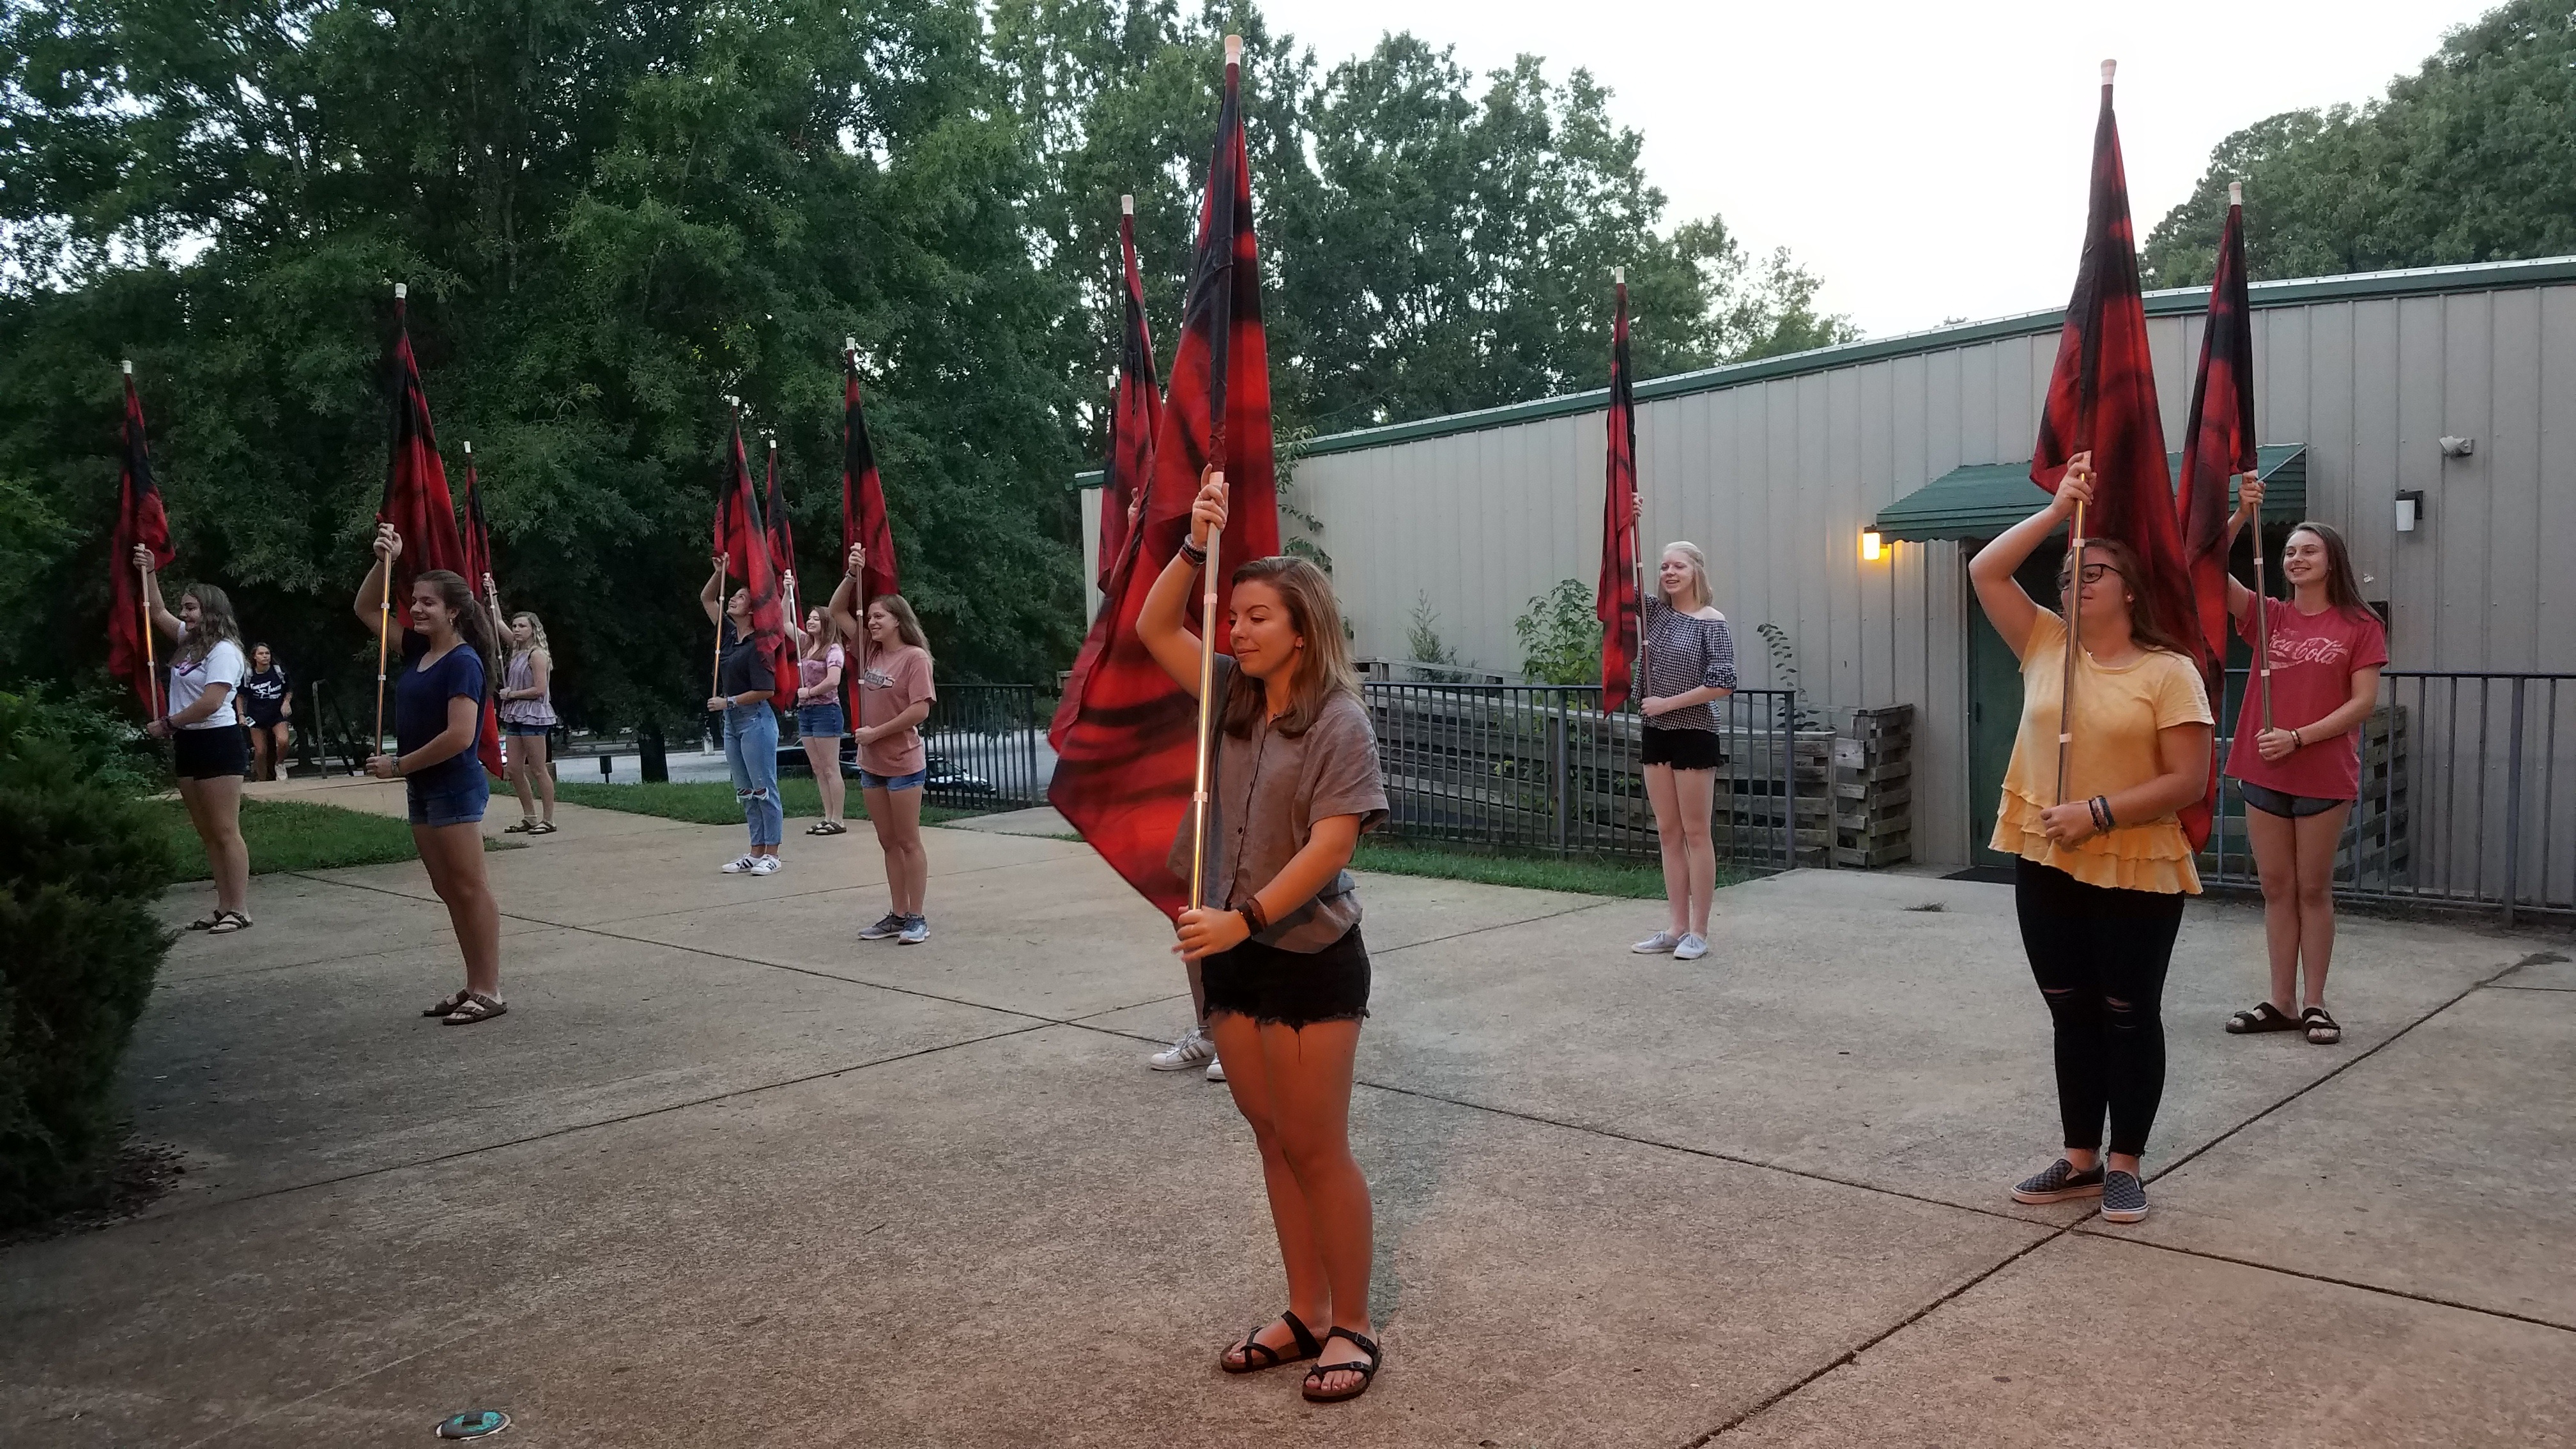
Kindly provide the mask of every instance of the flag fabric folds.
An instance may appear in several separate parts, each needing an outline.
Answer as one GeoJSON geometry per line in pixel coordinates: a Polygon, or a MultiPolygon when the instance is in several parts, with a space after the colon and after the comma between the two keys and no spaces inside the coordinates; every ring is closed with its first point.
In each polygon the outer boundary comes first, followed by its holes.
{"type": "MultiPolygon", "coordinates": [[[[393,524],[402,540],[402,551],[393,568],[391,593],[394,615],[390,625],[397,633],[404,628],[412,585],[421,573],[446,569],[466,579],[469,593],[481,594],[481,579],[458,528],[455,507],[437,445],[428,403],[408,334],[406,302],[398,296],[395,305],[395,331],[392,363],[393,416],[389,471],[377,514],[378,522],[393,524]]],[[[491,681],[487,669],[487,692],[477,752],[488,774],[503,774],[496,723],[490,699],[491,681]]]]}
{"type": "Polygon", "coordinates": [[[1161,386],[1152,349],[1131,214],[1122,214],[1120,229],[1124,315],[1120,366],[1111,407],[1108,457],[1101,500],[1097,585],[1105,593],[1128,534],[1127,509],[1151,476],[1155,439],[1162,410],[1161,386]]]}
{"type": "Polygon", "coordinates": [[[899,592],[897,558],[879,471],[863,412],[855,355],[848,358],[845,376],[845,419],[841,557],[835,567],[845,567],[849,549],[864,542],[868,556],[859,591],[862,612],[868,599],[899,592]]]}
{"type": "MultiPolygon", "coordinates": [[[[493,614],[491,621],[497,647],[506,658],[508,650],[508,625],[498,616],[496,595],[486,590],[485,580],[496,573],[490,543],[490,532],[479,491],[478,477],[470,442],[466,444],[464,519],[461,534],[465,565],[460,571],[469,587],[493,614]]],[[[506,772],[495,707],[484,710],[482,730],[477,749],[489,773],[498,777],[506,772]]]]}
{"type": "Polygon", "coordinates": [[[2179,526],[2196,602],[2198,636],[2212,664],[2224,659],[2229,620],[2226,612],[2227,542],[2231,478],[2256,469],[2251,327],[2243,244],[2241,205],[2232,203],[2224,226],[2209,303],[2201,357],[2186,430],[2178,508],[2179,526]]]}
{"type": "Polygon", "coordinates": [[[1146,653],[1135,624],[1153,580],[1179,548],[1204,466],[1218,466],[1229,484],[1229,520],[1210,565],[1218,570],[1220,628],[1227,615],[1228,575],[1239,562],[1279,553],[1269,389],[1258,263],[1241,108],[1239,64],[1229,61],[1179,342],[1156,436],[1143,513],[1125,541],[1051,733],[1059,754],[1049,800],[1121,876],[1168,916],[1186,907],[1187,886],[1166,863],[1189,811],[1196,756],[1194,700],[1146,653]]]}
{"type": "Polygon", "coordinates": [[[763,500],[763,509],[766,526],[766,541],[773,564],[782,577],[796,572],[796,557],[790,520],[780,481],[777,446],[773,439],[767,448],[767,472],[763,500]]]}
{"type": "Polygon", "coordinates": [[[719,598],[720,609],[729,602],[733,578],[750,592],[752,637],[774,673],[773,708],[787,708],[793,701],[798,682],[794,653],[785,647],[781,582],[771,556],[769,536],[752,483],[737,416],[729,441],[729,474],[719,495],[713,530],[712,550],[725,558],[728,580],[719,598]]]}
{"type": "Polygon", "coordinates": [[[1641,601],[1638,582],[1639,553],[1636,520],[1637,491],[1633,402],[1626,286],[1616,282],[1609,402],[1606,419],[1607,455],[1601,560],[1596,593],[1596,615],[1603,626],[1601,661],[1604,710],[1617,711],[1626,704],[1640,651],[1641,601]]]}
{"type": "Polygon", "coordinates": [[[175,561],[164,504],[154,481],[139,396],[129,370],[124,379],[123,456],[117,511],[110,551],[108,638],[110,674],[129,681],[149,718],[161,714],[160,684],[153,676],[140,581],[131,554],[136,545],[150,548],[156,571],[175,561]]]}
{"type": "MultiPolygon", "coordinates": [[[[2090,451],[2096,478],[2083,529],[2087,537],[2116,539],[2135,551],[2146,578],[2132,581],[2140,608],[2195,650],[2195,662],[2206,668],[2178,526],[2155,388],[2110,80],[2106,74],[2101,91],[2085,238],[2078,277],[2070,299],[2034,449],[2031,478],[2053,494],[2074,454],[2090,451]]],[[[2195,850],[2207,840],[2211,819],[2205,807],[2190,807],[2180,813],[2195,850]]]]}

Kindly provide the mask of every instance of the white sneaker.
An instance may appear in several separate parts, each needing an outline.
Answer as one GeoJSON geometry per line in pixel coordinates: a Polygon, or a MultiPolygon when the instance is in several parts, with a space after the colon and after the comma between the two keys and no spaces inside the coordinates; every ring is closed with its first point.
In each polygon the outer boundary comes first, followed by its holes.
{"type": "Polygon", "coordinates": [[[782,867],[783,863],[780,857],[773,855],[756,856],[750,868],[750,873],[764,876],[777,873],[782,867]]]}
{"type": "Polygon", "coordinates": [[[1214,1060],[1215,1050],[1212,1043],[1201,1030],[1194,1028],[1166,1048],[1151,1055],[1148,1063],[1154,1071],[1169,1071],[1193,1068],[1214,1060]]]}
{"type": "Polygon", "coordinates": [[[1707,954],[1709,947],[1707,941],[1697,933],[1685,933],[1671,950],[1676,960],[1687,961],[1699,959],[1707,954]]]}
{"type": "Polygon", "coordinates": [[[1668,931],[1659,931],[1652,936],[1636,943],[1631,948],[1633,954],[1662,954],[1675,952],[1682,939],[1668,931]]]}
{"type": "Polygon", "coordinates": [[[1207,1081],[1217,1083],[1227,1082],[1227,1078],[1221,1061],[1212,1057],[1206,1069],[1205,1077],[1207,1081]]]}
{"type": "Polygon", "coordinates": [[[756,867],[755,857],[745,854],[721,866],[722,873],[733,874],[751,873],[756,867]]]}
{"type": "Polygon", "coordinates": [[[899,944],[923,944],[929,939],[929,930],[925,915],[913,914],[906,917],[904,924],[896,939],[899,944]]]}

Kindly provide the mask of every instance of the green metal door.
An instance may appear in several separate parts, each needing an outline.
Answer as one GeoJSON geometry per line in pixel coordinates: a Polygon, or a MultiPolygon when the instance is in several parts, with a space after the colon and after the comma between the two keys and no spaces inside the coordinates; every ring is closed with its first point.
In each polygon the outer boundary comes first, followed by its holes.
{"type": "MultiPolygon", "coordinates": [[[[1979,866],[2009,866],[2014,857],[1986,848],[1996,822],[2000,794],[2020,717],[2022,697],[2019,663],[1969,592],[1968,657],[1969,746],[1971,783],[1972,861],[1979,866]]],[[[2065,552],[2062,541],[2053,540],[2034,551],[2015,576],[2035,600],[2054,607],[2056,572],[2065,552]]],[[[1962,557],[1973,555],[1983,541],[1963,543],[1962,557]]]]}

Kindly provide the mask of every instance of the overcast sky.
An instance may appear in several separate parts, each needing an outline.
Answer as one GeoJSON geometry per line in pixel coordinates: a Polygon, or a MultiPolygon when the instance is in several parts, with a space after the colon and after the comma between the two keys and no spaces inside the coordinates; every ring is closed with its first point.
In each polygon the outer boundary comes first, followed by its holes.
{"type": "Polygon", "coordinates": [[[1264,0],[1267,18],[1330,63],[1370,47],[1385,30],[1411,30],[1481,73],[1524,51],[1544,56],[1557,80],[1579,65],[1613,89],[1613,116],[1645,137],[1644,168],[1670,199],[1669,221],[1717,212],[1752,247],[1787,246],[1825,281],[1824,302],[1876,336],[2064,304],[2080,246],[2100,59],[2121,61],[2115,100],[2139,238],[2192,188],[2217,141],[2250,122],[2286,109],[2369,99],[2432,52],[2443,34],[2491,7],[2473,0],[2173,0],[2122,7],[2015,0],[1962,6],[1856,0],[1814,5],[1706,0],[1264,0]]]}

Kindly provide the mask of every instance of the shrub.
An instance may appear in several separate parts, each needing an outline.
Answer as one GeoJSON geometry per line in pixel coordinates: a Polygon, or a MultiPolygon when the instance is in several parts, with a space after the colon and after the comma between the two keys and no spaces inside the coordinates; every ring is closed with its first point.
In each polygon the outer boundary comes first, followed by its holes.
{"type": "Polygon", "coordinates": [[[1514,628],[1523,652],[1522,673],[1533,682],[1564,685],[1598,684],[1601,676],[1601,626],[1594,612],[1592,590],[1579,579],[1564,579],[1548,593],[1531,597],[1529,610],[1515,621],[1514,628]]]}
{"type": "Polygon", "coordinates": [[[97,1199],[124,1130],[116,1085],[118,1066],[172,938],[153,917],[151,903],[173,873],[167,831],[132,789],[125,757],[112,736],[79,744],[62,739],[63,716],[31,699],[0,693],[0,940],[8,943],[0,955],[0,1224],[18,1224],[97,1199]]]}

